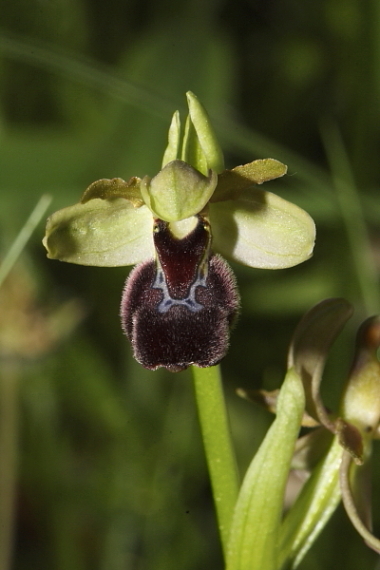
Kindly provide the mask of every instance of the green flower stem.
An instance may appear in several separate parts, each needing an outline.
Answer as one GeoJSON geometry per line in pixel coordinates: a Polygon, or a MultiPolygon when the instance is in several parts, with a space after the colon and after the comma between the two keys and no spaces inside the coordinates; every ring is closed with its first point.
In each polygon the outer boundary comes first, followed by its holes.
{"type": "Polygon", "coordinates": [[[224,398],[219,365],[208,368],[200,368],[193,366],[192,370],[194,381],[196,398],[201,429],[210,476],[218,521],[218,525],[224,553],[226,556],[229,536],[233,513],[239,490],[239,480],[235,456],[232,444],[228,416],[224,398]]]}

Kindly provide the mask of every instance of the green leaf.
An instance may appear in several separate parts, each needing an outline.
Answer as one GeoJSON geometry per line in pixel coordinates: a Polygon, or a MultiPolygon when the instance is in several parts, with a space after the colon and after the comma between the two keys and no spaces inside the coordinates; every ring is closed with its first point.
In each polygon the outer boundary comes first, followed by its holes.
{"type": "Polygon", "coordinates": [[[276,570],[278,566],[278,544],[285,488],[295,444],[300,427],[304,406],[304,394],[301,380],[294,370],[289,370],[280,393],[277,405],[277,416],[249,467],[243,483],[235,509],[231,530],[227,561],[227,570],[276,570]]]}
{"type": "Polygon", "coordinates": [[[312,254],[315,238],[315,226],[313,220],[305,211],[293,204],[271,193],[256,189],[245,191],[238,200],[213,203],[209,206],[210,219],[213,235],[214,248],[228,258],[252,267],[271,269],[280,269],[296,265],[308,259],[312,254]]]}
{"type": "Polygon", "coordinates": [[[290,570],[296,568],[330,518],[339,503],[341,496],[339,481],[339,472],[343,451],[337,438],[335,436],[327,454],[313,471],[291,509],[288,512],[281,527],[280,546],[281,551],[279,564],[278,568],[286,568],[290,570]]]}
{"type": "Polygon", "coordinates": [[[214,202],[228,200],[236,198],[245,190],[255,184],[261,184],[267,181],[281,177],[285,175],[287,171],[287,166],[274,159],[269,158],[265,159],[256,160],[250,163],[236,167],[231,170],[226,170],[221,173],[218,178],[218,184],[211,201],[214,202]]]}
{"type": "Polygon", "coordinates": [[[77,204],[55,212],[47,221],[46,233],[43,243],[48,252],[48,258],[84,265],[103,266],[118,266],[131,265],[154,257],[154,249],[152,235],[153,222],[151,213],[147,207],[135,208],[132,203],[122,198],[116,198],[112,200],[93,199],[83,204],[77,204]]]}

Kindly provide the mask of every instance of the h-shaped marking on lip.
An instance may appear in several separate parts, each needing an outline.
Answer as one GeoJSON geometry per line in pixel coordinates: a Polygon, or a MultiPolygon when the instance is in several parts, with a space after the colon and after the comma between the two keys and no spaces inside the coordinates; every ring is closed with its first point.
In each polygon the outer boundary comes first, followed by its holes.
{"type": "Polygon", "coordinates": [[[195,297],[197,287],[207,287],[206,280],[207,282],[207,273],[205,260],[202,260],[197,269],[195,280],[191,284],[187,296],[181,299],[176,299],[170,296],[167,284],[164,271],[157,259],[157,265],[156,278],[151,288],[161,290],[163,294],[163,298],[160,302],[157,308],[160,313],[166,313],[174,306],[183,306],[192,312],[198,312],[205,307],[197,301],[195,297]]]}

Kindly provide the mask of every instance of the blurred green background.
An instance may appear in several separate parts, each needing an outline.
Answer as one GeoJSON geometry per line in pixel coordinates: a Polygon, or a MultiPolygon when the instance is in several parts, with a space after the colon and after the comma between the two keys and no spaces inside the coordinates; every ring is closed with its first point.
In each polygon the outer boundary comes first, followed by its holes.
{"type": "MultiPolygon", "coordinates": [[[[323,387],[327,402],[333,407],[350,363],[355,329],[360,321],[379,310],[380,228],[379,176],[380,126],[380,3],[376,0],[189,0],[185,1],[115,0],[2,0],[0,26],[1,79],[0,250],[3,258],[40,196],[48,192],[53,198],[49,212],[77,202],[87,185],[98,178],[154,175],[159,168],[173,110],[185,111],[185,91],[192,90],[208,109],[223,146],[228,168],[258,158],[273,157],[289,165],[288,177],[265,186],[305,208],[316,220],[318,235],[314,258],[299,267],[276,272],[234,266],[242,297],[242,313],[222,368],[233,430],[242,474],[270,423],[270,414],[236,397],[235,388],[278,388],[285,372],[287,347],[294,327],[303,312],[324,297],[343,296],[355,305],[355,314],[330,358],[323,387]]],[[[135,362],[118,323],[119,299],[128,268],[103,269],[75,266],[47,260],[41,244],[44,228],[42,222],[0,291],[1,420],[0,490],[15,498],[13,562],[0,570],[191,570],[223,567],[189,373],[147,372],[135,362]]],[[[340,508],[301,565],[300,570],[378,568],[378,556],[366,547],[340,508]]],[[[380,534],[380,463],[374,447],[374,526],[380,534]]],[[[1,509],[2,524],[11,529],[10,508],[1,509]]],[[[8,535],[3,529],[3,549],[8,535]]]]}

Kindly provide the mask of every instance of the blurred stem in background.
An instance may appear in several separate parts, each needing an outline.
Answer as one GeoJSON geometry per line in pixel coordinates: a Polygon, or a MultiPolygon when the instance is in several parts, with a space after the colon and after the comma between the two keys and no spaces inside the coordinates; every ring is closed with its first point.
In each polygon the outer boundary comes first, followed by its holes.
{"type": "Polygon", "coordinates": [[[32,234],[44,215],[51,202],[51,196],[43,195],[38,202],[15,240],[3,260],[0,266],[0,287],[7,276],[25,247],[32,234]]]}
{"type": "MultiPolygon", "coordinates": [[[[22,360],[17,353],[6,353],[1,355],[2,360],[0,378],[0,566],[1,570],[9,570],[12,565],[12,555],[14,532],[16,487],[18,466],[18,439],[19,417],[19,403],[18,399],[19,385],[22,374],[22,360]]],[[[5,256],[0,266],[0,286],[6,279],[34,231],[44,215],[51,201],[50,196],[44,195],[40,199],[27,220],[5,256]]]]}
{"type": "Polygon", "coordinates": [[[353,264],[365,312],[369,316],[379,311],[378,276],[371,253],[369,236],[359,193],[341,135],[337,126],[329,123],[323,126],[322,135],[331,170],[333,183],[334,184],[344,226],[346,231],[348,243],[352,254],[353,264]]]}
{"type": "Polygon", "coordinates": [[[18,396],[20,376],[20,370],[17,362],[7,362],[2,364],[0,379],[0,501],[0,569],[9,570],[12,566],[12,559],[15,513],[15,504],[18,458],[18,435],[19,413],[18,396]]]}

